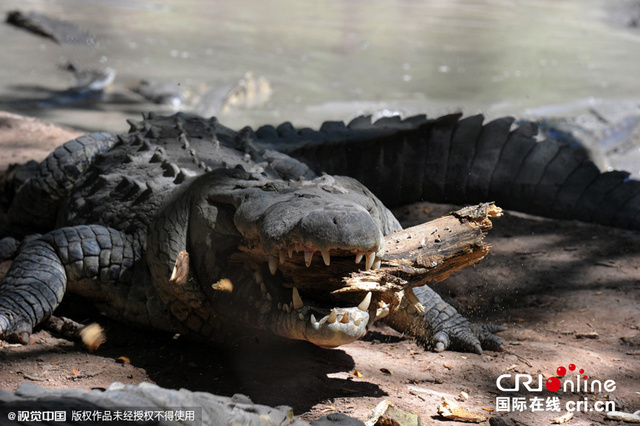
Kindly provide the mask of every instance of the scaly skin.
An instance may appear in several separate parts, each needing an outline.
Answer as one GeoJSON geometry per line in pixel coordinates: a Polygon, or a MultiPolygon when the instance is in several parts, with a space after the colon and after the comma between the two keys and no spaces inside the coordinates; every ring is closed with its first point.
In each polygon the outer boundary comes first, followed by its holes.
{"type": "Polygon", "coordinates": [[[315,171],[354,177],[372,191],[386,206],[391,207],[424,200],[457,204],[493,201],[502,208],[555,218],[578,220],[629,229],[640,229],[640,182],[623,171],[602,171],[591,161],[585,148],[570,141],[536,140],[537,127],[534,123],[520,122],[515,128],[513,118],[500,118],[485,124],[482,116],[460,118],[460,113],[434,119],[418,116],[402,120],[398,117],[382,119],[372,125],[370,117],[358,117],[346,126],[342,123],[325,123],[320,130],[296,129],[286,122],[276,128],[266,126],[256,131],[255,144],[260,147],[276,149],[301,161],[315,171]]]}

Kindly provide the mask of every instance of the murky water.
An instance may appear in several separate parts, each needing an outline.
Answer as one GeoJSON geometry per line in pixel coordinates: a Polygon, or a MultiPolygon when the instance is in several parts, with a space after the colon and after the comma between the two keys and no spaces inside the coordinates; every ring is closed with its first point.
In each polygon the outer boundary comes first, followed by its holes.
{"type": "Polygon", "coordinates": [[[99,41],[97,46],[60,45],[5,24],[0,25],[0,107],[16,106],[15,101],[71,86],[74,78],[58,69],[58,64],[71,60],[86,68],[108,66],[118,70],[109,101],[18,111],[86,129],[126,130],[125,118],[139,118],[139,113],[152,107],[126,88],[143,79],[177,83],[186,88],[216,87],[236,80],[248,71],[267,77],[274,90],[271,100],[262,108],[233,111],[220,121],[233,127],[290,121],[297,125],[317,125],[325,119],[347,120],[361,113],[439,113],[462,109],[468,113],[483,112],[488,115],[521,114],[540,107],[552,111],[555,105],[585,106],[594,101],[640,99],[640,86],[637,81],[640,56],[640,34],[607,23],[607,0],[482,0],[342,0],[338,1],[184,0],[1,0],[0,11],[3,17],[9,10],[37,11],[75,23],[93,33],[99,41]]]}

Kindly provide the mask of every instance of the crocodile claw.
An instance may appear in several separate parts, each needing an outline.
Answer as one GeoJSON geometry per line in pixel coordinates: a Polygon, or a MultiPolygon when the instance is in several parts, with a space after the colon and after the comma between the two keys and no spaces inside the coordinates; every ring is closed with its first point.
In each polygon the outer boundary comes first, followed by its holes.
{"type": "Polygon", "coordinates": [[[458,316],[452,318],[454,324],[441,323],[442,329],[435,333],[428,345],[436,352],[441,352],[447,349],[454,349],[482,354],[483,349],[498,351],[503,350],[503,342],[495,333],[506,330],[506,327],[493,324],[482,325],[472,324],[458,313],[458,316]]]}
{"type": "Polygon", "coordinates": [[[483,349],[500,351],[504,347],[501,340],[495,333],[505,330],[505,327],[491,324],[487,325],[481,325],[473,324],[442,299],[435,291],[428,286],[422,286],[407,291],[400,307],[392,312],[384,320],[393,327],[408,330],[426,348],[439,352],[449,349],[472,352],[481,354],[483,349]]]}
{"type": "Polygon", "coordinates": [[[31,326],[25,321],[13,321],[8,317],[12,314],[10,313],[4,315],[0,315],[0,338],[10,342],[25,344],[28,344],[33,330],[31,326]]]}

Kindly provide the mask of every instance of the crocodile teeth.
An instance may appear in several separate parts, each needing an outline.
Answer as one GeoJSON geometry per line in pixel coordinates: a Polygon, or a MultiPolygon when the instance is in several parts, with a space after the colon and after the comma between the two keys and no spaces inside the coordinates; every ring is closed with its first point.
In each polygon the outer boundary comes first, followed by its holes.
{"type": "Polygon", "coordinates": [[[256,283],[258,284],[262,284],[264,281],[262,275],[259,271],[255,271],[253,277],[256,283]]]}
{"type": "Polygon", "coordinates": [[[307,250],[304,251],[305,264],[308,268],[311,264],[313,255],[313,251],[307,250]]]}
{"type": "Polygon", "coordinates": [[[381,266],[381,259],[376,259],[373,264],[372,267],[372,269],[379,269],[381,266]]]}
{"type": "Polygon", "coordinates": [[[285,259],[286,253],[284,250],[280,250],[279,253],[279,263],[282,264],[285,262],[286,258],[285,259]]]}
{"type": "Polygon", "coordinates": [[[348,312],[344,314],[340,321],[341,323],[345,323],[345,324],[349,322],[350,320],[350,316],[349,312],[348,312]]]}
{"type": "Polygon", "coordinates": [[[365,254],[365,252],[358,251],[356,254],[355,264],[356,262],[356,264],[360,263],[365,254]]]}
{"type": "Polygon", "coordinates": [[[376,320],[382,318],[386,317],[389,313],[389,304],[388,304],[384,302],[382,303],[382,307],[377,309],[376,312],[376,320]]]}
{"type": "Polygon", "coordinates": [[[310,319],[310,321],[312,325],[316,323],[317,323],[316,316],[315,318],[314,314],[311,314],[310,319]]]}
{"type": "Polygon", "coordinates": [[[274,256],[268,256],[268,261],[269,269],[272,275],[275,275],[278,269],[278,257],[274,256]]]}
{"type": "Polygon", "coordinates": [[[294,250],[293,246],[289,246],[287,249],[287,253],[289,258],[292,258],[294,250]]]}
{"type": "Polygon", "coordinates": [[[264,283],[260,283],[260,289],[262,294],[266,294],[267,293],[267,289],[265,284],[264,283]]]}
{"type": "Polygon", "coordinates": [[[366,312],[368,311],[372,296],[372,293],[370,292],[369,291],[363,300],[358,306],[357,308],[362,311],[366,312]]]}
{"type": "Polygon", "coordinates": [[[298,290],[295,286],[292,293],[293,305],[294,310],[295,309],[299,309],[301,308],[305,305],[304,304],[299,294],[298,290]]]}
{"type": "Polygon", "coordinates": [[[300,320],[304,320],[304,315],[301,311],[298,315],[298,316],[300,320]]]}
{"type": "Polygon", "coordinates": [[[337,319],[337,311],[334,309],[333,309],[327,318],[326,322],[330,324],[333,323],[335,323],[337,319]]]}
{"type": "Polygon", "coordinates": [[[324,262],[326,266],[329,266],[330,264],[330,255],[329,250],[321,250],[321,254],[324,262]]]}
{"type": "Polygon", "coordinates": [[[365,268],[366,270],[370,270],[372,267],[374,263],[375,259],[375,252],[370,252],[366,253],[366,261],[365,268]]]}

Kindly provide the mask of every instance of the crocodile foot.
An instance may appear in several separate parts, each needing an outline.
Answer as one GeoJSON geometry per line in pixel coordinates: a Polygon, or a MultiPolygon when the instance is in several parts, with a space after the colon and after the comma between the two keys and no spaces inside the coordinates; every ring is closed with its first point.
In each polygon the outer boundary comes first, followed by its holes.
{"type": "Polygon", "coordinates": [[[478,354],[482,354],[483,349],[498,351],[503,350],[503,342],[495,333],[506,330],[506,327],[493,324],[480,325],[471,323],[459,313],[456,314],[436,326],[434,336],[427,342],[425,342],[426,346],[432,348],[435,352],[440,352],[446,349],[474,352],[478,354]]]}
{"type": "Polygon", "coordinates": [[[14,317],[13,313],[8,311],[0,313],[0,338],[10,342],[25,344],[28,343],[33,330],[31,324],[24,320],[14,317]]]}
{"type": "Polygon", "coordinates": [[[417,341],[426,348],[439,352],[450,349],[473,352],[481,354],[483,349],[499,351],[504,347],[502,341],[495,333],[506,330],[506,327],[492,324],[484,325],[473,324],[442,299],[435,291],[428,286],[423,286],[407,290],[400,306],[389,314],[385,321],[398,330],[416,337],[417,341]]]}

